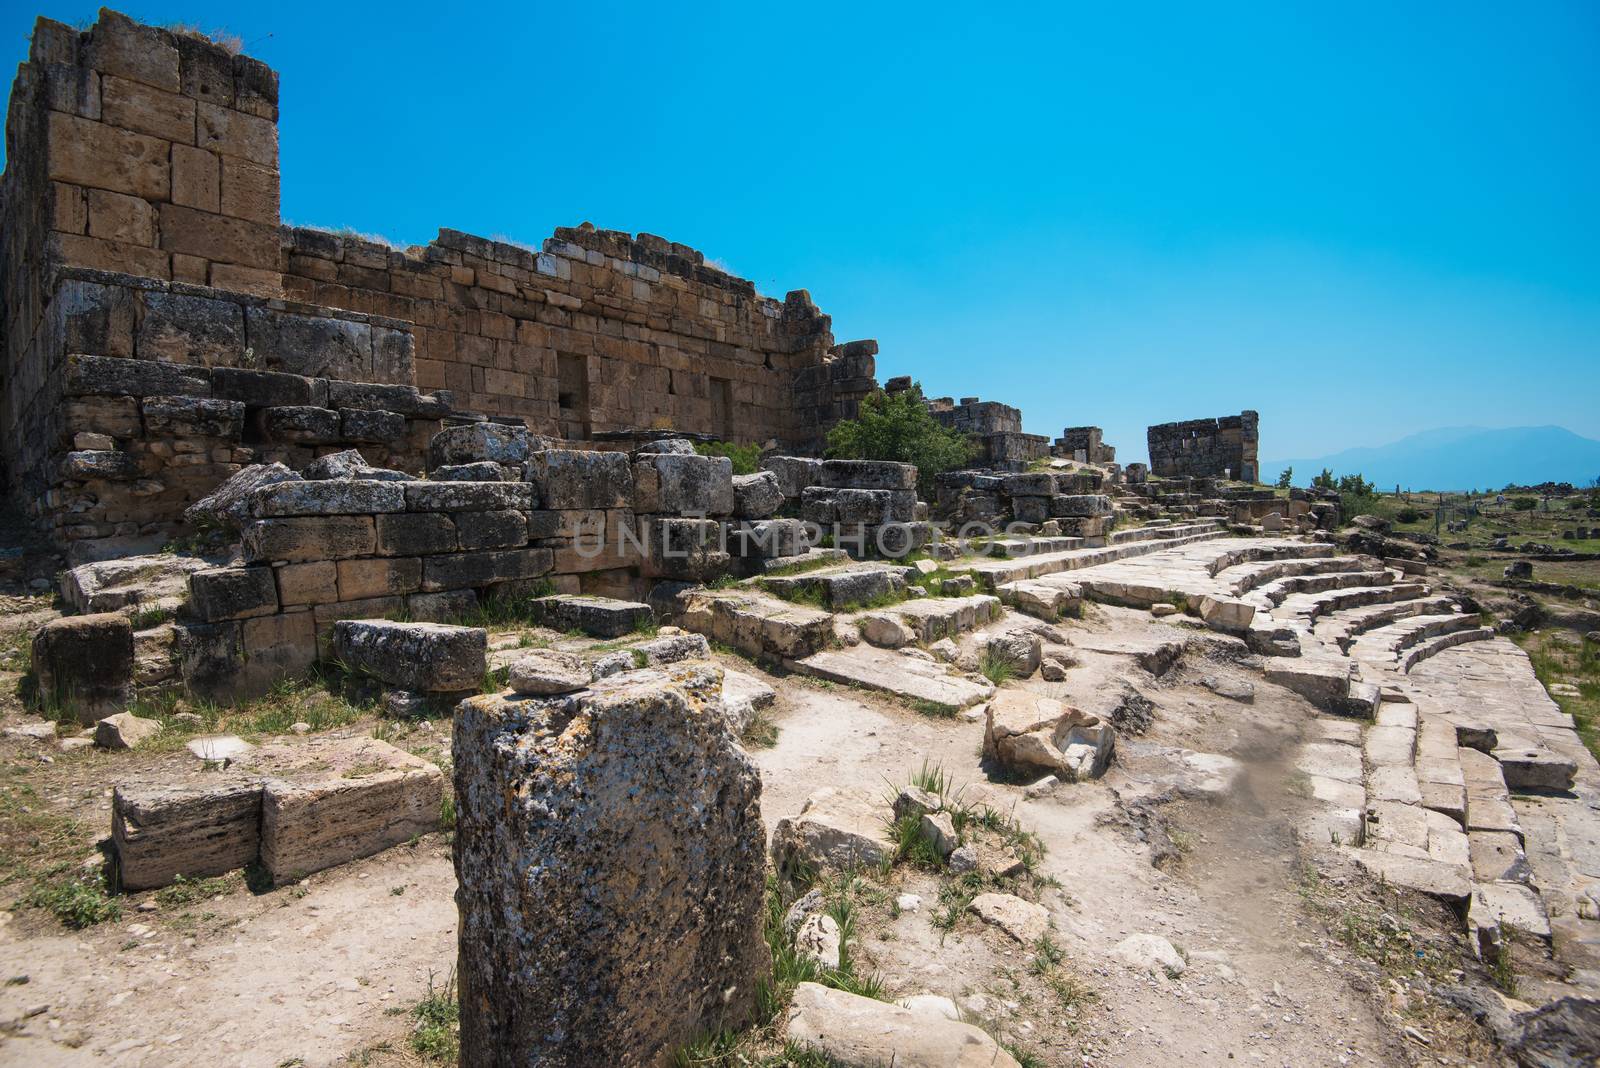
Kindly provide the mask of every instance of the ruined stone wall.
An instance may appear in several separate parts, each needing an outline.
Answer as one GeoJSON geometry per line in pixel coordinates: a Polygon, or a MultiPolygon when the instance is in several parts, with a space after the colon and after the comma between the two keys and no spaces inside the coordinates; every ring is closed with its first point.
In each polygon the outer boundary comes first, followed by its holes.
{"type": "Polygon", "coordinates": [[[1109,464],[1115,462],[1116,448],[1103,443],[1101,428],[1092,426],[1063,428],[1062,436],[1055,441],[1053,450],[1057,455],[1094,464],[1109,464]]]}
{"type": "MultiPolygon", "coordinates": [[[[537,251],[445,230],[427,246],[400,251],[351,237],[280,225],[275,72],[203,38],[154,28],[106,10],[87,31],[40,18],[13,87],[7,122],[7,169],[0,183],[0,395],[0,453],[7,490],[61,540],[153,535],[178,525],[183,507],[235,464],[260,459],[227,433],[184,453],[187,477],[168,481],[173,464],[150,459],[167,446],[142,415],[93,425],[59,415],[70,358],[79,355],[287,373],[309,378],[415,387],[459,411],[517,420],[545,437],[575,440],[668,428],[743,443],[776,441],[792,452],[819,451],[826,430],[875,388],[873,341],[834,345],[830,321],[801,290],[780,301],[758,295],[753,284],[708,265],[700,252],[660,238],[580,227],[560,230],[537,251]],[[126,472],[145,495],[134,508],[127,492],[63,473],[64,455],[76,451],[121,453],[95,470],[126,472]],[[99,449],[78,448],[79,432],[98,436],[99,449]]],[[[409,435],[379,459],[403,470],[421,470],[424,440],[409,435]]]]}
{"type": "Polygon", "coordinates": [[[1253,482],[1259,479],[1258,454],[1258,413],[1247,410],[1237,416],[1192,420],[1148,427],[1148,443],[1152,474],[1158,477],[1226,477],[1253,482]]]}
{"type": "Polygon", "coordinates": [[[830,321],[801,290],[780,301],[757,294],[752,283],[708,266],[699,251],[646,234],[633,235],[586,226],[560,229],[537,251],[443,229],[430,245],[402,252],[351,237],[296,227],[282,231],[286,292],[309,302],[399,318],[415,324],[417,385],[424,389],[449,389],[466,409],[521,418],[536,432],[578,441],[599,432],[670,428],[740,442],[777,441],[794,448],[814,441],[819,428],[854,410],[836,403],[869,391],[875,345],[833,348],[830,321]]]}

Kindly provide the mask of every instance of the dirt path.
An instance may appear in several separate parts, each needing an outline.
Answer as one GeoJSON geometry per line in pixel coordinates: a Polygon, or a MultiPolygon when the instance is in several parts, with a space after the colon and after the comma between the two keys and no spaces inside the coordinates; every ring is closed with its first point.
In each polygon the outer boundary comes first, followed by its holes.
{"type": "MultiPolygon", "coordinates": [[[[944,931],[930,921],[940,885],[933,874],[895,871],[890,891],[919,894],[927,904],[916,910],[865,909],[859,934],[861,961],[881,976],[890,996],[941,993],[1051,1066],[1242,1064],[1290,1065],[1408,1064],[1397,1039],[1300,901],[1280,757],[1310,711],[1297,697],[1261,684],[1254,705],[1233,703],[1191,683],[1142,678],[1156,708],[1150,732],[1123,740],[1109,776],[1028,801],[1020,787],[987,784],[980,763],[982,722],[928,717],[877,696],[793,678],[767,676],[779,691],[777,745],[754,753],[764,781],[763,813],[769,829],[822,786],[852,786],[886,798],[925,763],[936,765],[1039,835],[1047,849],[1042,872],[1060,884],[1042,892],[1068,972],[1088,991],[1047,996],[1029,974],[1031,952],[969,918],[944,931]],[[1130,832],[1130,805],[1165,788],[1184,747],[1251,757],[1251,783],[1224,802],[1181,802],[1159,810],[1185,849],[1175,869],[1152,867],[1150,846],[1130,832]],[[1188,954],[1188,969],[1177,979],[1133,969],[1114,955],[1116,943],[1133,933],[1159,933],[1188,954]]],[[[307,884],[257,896],[242,890],[211,900],[141,912],[81,933],[63,932],[24,912],[0,931],[0,972],[29,980],[0,987],[0,1020],[16,1021],[0,1047],[0,1063],[10,1065],[237,1065],[243,1068],[416,1063],[406,1047],[410,1008],[450,971],[454,953],[454,881],[446,841],[433,837],[312,878],[307,884]]],[[[1133,613],[1108,617],[1115,633],[1139,632],[1149,619],[1133,613]]]]}

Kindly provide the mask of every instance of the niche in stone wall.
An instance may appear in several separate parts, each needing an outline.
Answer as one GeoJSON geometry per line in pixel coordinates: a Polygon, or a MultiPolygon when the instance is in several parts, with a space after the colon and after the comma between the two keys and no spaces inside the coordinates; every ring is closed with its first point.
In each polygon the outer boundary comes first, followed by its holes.
{"type": "Polygon", "coordinates": [[[561,437],[572,440],[587,440],[592,431],[589,397],[588,360],[585,355],[557,352],[559,421],[561,437]]]}

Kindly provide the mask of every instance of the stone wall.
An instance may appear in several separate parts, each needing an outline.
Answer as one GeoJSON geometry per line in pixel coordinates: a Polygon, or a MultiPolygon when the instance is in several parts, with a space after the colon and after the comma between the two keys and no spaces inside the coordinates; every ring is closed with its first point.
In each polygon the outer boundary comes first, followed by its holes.
{"type": "Polygon", "coordinates": [[[1247,410],[1239,415],[1155,425],[1148,428],[1148,442],[1151,473],[1158,477],[1226,477],[1249,482],[1258,481],[1258,413],[1247,410]]]}
{"type": "Polygon", "coordinates": [[[47,315],[9,370],[0,418],[5,430],[7,489],[17,503],[70,552],[73,562],[156,548],[184,529],[183,511],[246,464],[280,461],[298,469],[324,453],[355,445],[376,463],[420,473],[428,441],[451,409],[448,395],[421,395],[414,386],[380,384],[410,379],[411,340],[405,323],[156,279],[61,268],[47,315]]]}
{"type": "MultiPolygon", "coordinates": [[[[1009,471],[1022,471],[1034,460],[1048,456],[1049,440],[1046,436],[1028,434],[1022,431],[1022,413],[1020,409],[995,401],[984,401],[977,397],[962,397],[958,403],[954,398],[943,397],[925,400],[930,415],[943,426],[968,434],[977,449],[972,462],[985,468],[1009,471]]],[[[884,388],[888,393],[896,393],[912,388],[912,380],[908,375],[888,380],[884,388]]]]}
{"type": "MultiPolygon", "coordinates": [[[[0,329],[4,336],[0,446],[8,488],[59,539],[97,539],[174,525],[208,472],[196,461],[181,495],[152,492],[124,519],[123,494],[62,496],[61,453],[75,450],[72,436],[105,428],[63,424],[56,414],[68,357],[78,355],[290,373],[313,378],[414,387],[479,416],[518,421],[545,437],[589,442],[666,429],[742,443],[776,441],[792,452],[817,452],[829,425],[855,414],[861,398],[875,388],[875,341],[834,344],[830,321],[801,289],[780,300],[758,295],[753,284],[709,265],[699,251],[661,238],[582,227],[560,229],[537,250],[444,230],[428,246],[399,250],[351,236],[279,225],[276,73],[197,35],[149,27],[104,10],[96,24],[81,31],[48,19],[37,20],[28,61],[18,69],[7,120],[8,167],[0,184],[0,329]]],[[[143,423],[122,420],[112,436],[146,478],[143,423]]],[[[213,466],[261,458],[217,451],[225,442],[205,443],[213,466]]],[[[422,450],[384,460],[405,471],[422,469],[422,450]]]]}
{"type": "Polygon", "coordinates": [[[1101,428],[1093,426],[1064,428],[1061,437],[1054,442],[1053,453],[1064,458],[1100,465],[1115,463],[1116,448],[1103,443],[1101,428]]]}

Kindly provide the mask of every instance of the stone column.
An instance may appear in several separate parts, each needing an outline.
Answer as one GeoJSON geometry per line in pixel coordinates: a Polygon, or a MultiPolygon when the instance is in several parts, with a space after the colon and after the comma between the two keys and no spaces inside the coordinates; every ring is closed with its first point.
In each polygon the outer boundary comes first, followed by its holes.
{"type": "Polygon", "coordinates": [[[759,812],[760,779],[752,763],[734,741],[720,707],[721,670],[703,663],[628,673],[554,700],[485,695],[462,702],[453,723],[457,820],[454,856],[458,879],[461,1060],[463,1065],[574,1068],[660,1064],[678,1046],[709,1030],[738,1026],[750,1018],[757,980],[770,973],[770,959],[762,934],[765,835],[759,812]]]}

